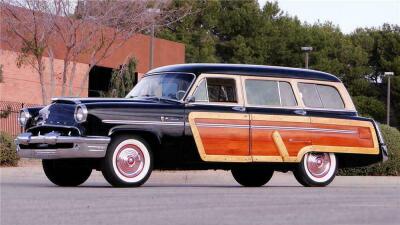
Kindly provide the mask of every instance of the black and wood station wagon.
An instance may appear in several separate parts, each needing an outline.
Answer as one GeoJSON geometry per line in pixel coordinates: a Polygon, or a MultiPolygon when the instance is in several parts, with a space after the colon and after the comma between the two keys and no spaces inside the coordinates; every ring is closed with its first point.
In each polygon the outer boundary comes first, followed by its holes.
{"type": "Polygon", "coordinates": [[[125,98],[57,98],[47,107],[25,108],[20,113],[19,120],[26,132],[16,137],[17,151],[21,157],[42,159],[43,169],[50,181],[61,186],[76,186],[86,181],[93,169],[100,170],[111,185],[121,187],[139,186],[146,182],[153,169],[217,169],[230,170],[236,181],[244,186],[261,186],[267,183],[275,171],[292,171],[299,183],[305,186],[326,186],[333,180],[338,168],[370,165],[387,159],[387,149],[377,124],[371,119],[359,117],[347,90],[338,78],[330,74],[317,71],[282,67],[220,64],[183,64],[158,68],[148,72],[125,98]]]}

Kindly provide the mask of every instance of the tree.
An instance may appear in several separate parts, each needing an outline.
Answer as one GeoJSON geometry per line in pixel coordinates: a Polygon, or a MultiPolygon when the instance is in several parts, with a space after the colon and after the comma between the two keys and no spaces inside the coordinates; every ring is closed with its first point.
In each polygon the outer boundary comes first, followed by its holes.
{"type": "Polygon", "coordinates": [[[57,11],[57,8],[50,8],[48,4],[43,1],[28,0],[22,1],[13,0],[7,1],[2,0],[0,7],[0,12],[4,15],[4,19],[0,23],[0,25],[7,35],[2,35],[2,39],[12,48],[17,50],[18,54],[18,58],[16,64],[20,67],[25,64],[32,66],[37,72],[41,88],[42,100],[44,104],[47,102],[47,92],[45,84],[45,62],[44,58],[47,50],[50,50],[49,41],[51,37],[54,26],[53,17],[46,14],[52,11],[57,11]]]}
{"type": "Polygon", "coordinates": [[[4,65],[0,64],[0,83],[3,82],[3,66],[4,65]]]}
{"type": "MultiPolygon", "coordinates": [[[[61,57],[63,61],[62,78],[62,88],[61,95],[65,95],[69,85],[69,95],[72,95],[72,83],[75,77],[77,59],[84,56],[89,57],[89,65],[80,86],[80,91],[76,94],[81,95],[87,84],[90,71],[93,67],[112,54],[136,34],[146,32],[155,23],[161,27],[175,22],[188,13],[189,8],[169,8],[170,1],[160,0],[126,1],[116,1],[102,0],[98,1],[84,0],[79,1],[75,12],[76,1],[68,0],[45,1],[39,0],[2,0],[1,6],[8,12],[5,23],[9,37],[17,38],[23,45],[12,46],[17,52],[21,52],[21,64],[33,56],[35,60],[28,60],[29,64],[37,69],[41,82],[43,104],[47,103],[46,88],[44,84],[44,70],[45,64],[43,57],[53,58],[55,49],[62,49],[63,54],[61,57]],[[158,9],[160,13],[154,13],[152,9],[158,9]]],[[[53,60],[49,60],[48,65],[50,69],[54,68],[53,60]]],[[[50,75],[52,86],[54,88],[54,73],[50,75]]]]}
{"type": "Polygon", "coordinates": [[[135,58],[129,58],[127,63],[124,64],[120,69],[116,70],[113,71],[111,78],[109,89],[107,93],[103,93],[102,95],[108,97],[124,97],[130,92],[137,82],[136,68],[137,62],[135,58]]]}
{"type": "Polygon", "coordinates": [[[366,117],[371,117],[380,122],[382,122],[386,119],[385,114],[386,113],[385,104],[375,98],[371,97],[361,96],[355,96],[357,97],[353,97],[354,104],[355,104],[359,114],[366,117]]]}
{"type": "Polygon", "coordinates": [[[213,0],[208,1],[206,0],[174,0],[171,8],[176,9],[190,7],[192,13],[187,15],[184,19],[163,28],[162,28],[158,34],[159,37],[184,43],[186,48],[186,62],[192,63],[199,62],[218,62],[219,60],[216,55],[216,51],[215,46],[218,38],[214,35],[214,31],[217,25],[218,20],[217,16],[221,6],[219,1],[213,0]]]}
{"type": "Polygon", "coordinates": [[[233,1],[215,0],[210,1],[176,0],[172,6],[177,7],[186,4],[192,5],[194,13],[188,16],[178,23],[161,30],[160,35],[161,37],[185,43],[187,62],[251,63],[277,66],[304,67],[304,55],[299,48],[303,46],[311,46],[315,49],[310,53],[310,68],[328,72],[338,76],[344,83],[352,96],[360,113],[371,116],[380,121],[385,117],[386,81],[382,76],[385,71],[394,71],[396,76],[392,80],[392,124],[399,126],[400,115],[400,89],[400,38],[400,29],[398,25],[385,24],[381,27],[357,29],[352,34],[343,34],[339,27],[329,22],[311,24],[303,23],[296,17],[288,14],[280,9],[278,3],[268,1],[261,10],[256,0],[233,1]]]}

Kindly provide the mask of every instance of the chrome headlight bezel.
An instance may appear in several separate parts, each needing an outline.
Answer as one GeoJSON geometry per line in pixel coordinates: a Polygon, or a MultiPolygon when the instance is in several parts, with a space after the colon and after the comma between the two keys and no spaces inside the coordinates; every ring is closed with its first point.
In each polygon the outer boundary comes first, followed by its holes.
{"type": "Polygon", "coordinates": [[[74,114],[74,118],[77,123],[81,123],[86,122],[88,113],[88,111],[85,105],[81,104],[76,106],[74,114]]]}
{"type": "Polygon", "coordinates": [[[21,127],[25,127],[28,123],[32,116],[26,108],[25,108],[21,110],[20,111],[18,115],[18,121],[21,127]]]}

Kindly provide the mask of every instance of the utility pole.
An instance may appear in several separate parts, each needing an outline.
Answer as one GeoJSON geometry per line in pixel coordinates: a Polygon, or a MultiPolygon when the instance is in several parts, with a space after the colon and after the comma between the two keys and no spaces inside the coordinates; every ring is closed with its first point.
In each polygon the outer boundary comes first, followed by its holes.
{"type": "Polygon", "coordinates": [[[394,76],[394,72],[386,72],[385,71],[384,76],[388,78],[387,91],[387,125],[390,126],[390,80],[391,76],[394,76]]]}
{"type": "Polygon", "coordinates": [[[301,49],[304,53],[305,51],[305,68],[308,69],[309,67],[309,52],[310,52],[314,49],[310,46],[304,46],[306,47],[301,47],[301,49]]]}

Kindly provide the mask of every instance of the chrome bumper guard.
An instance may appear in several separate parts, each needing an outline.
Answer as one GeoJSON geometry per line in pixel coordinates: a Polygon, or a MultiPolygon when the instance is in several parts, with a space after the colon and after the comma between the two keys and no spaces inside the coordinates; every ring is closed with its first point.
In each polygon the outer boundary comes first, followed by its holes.
{"type": "Polygon", "coordinates": [[[62,136],[56,132],[52,132],[44,135],[38,136],[33,136],[30,132],[20,134],[15,140],[17,147],[17,152],[20,157],[25,158],[51,159],[72,158],[100,158],[104,157],[106,153],[107,147],[110,141],[110,137],[96,136],[80,137],[66,136],[62,136]],[[46,148],[21,148],[22,145],[39,144],[47,145],[46,148]],[[72,148],[57,148],[56,145],[59,144],[72,144],[72,148]]]}
{"type": "Polygon", "coordinates": [[[380,153],[382,158],[382,162],[384,162],[388,160],[388,149],[383,137],[382,133],[378,124],[376,121],[373,121],[374,126],[376,130],[377,135],[380,149],[380,153]]]}

